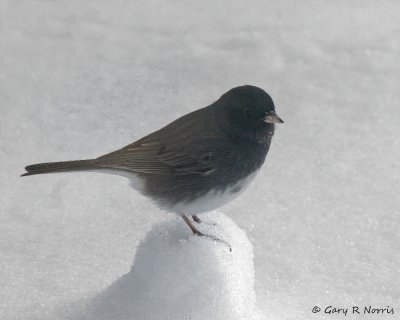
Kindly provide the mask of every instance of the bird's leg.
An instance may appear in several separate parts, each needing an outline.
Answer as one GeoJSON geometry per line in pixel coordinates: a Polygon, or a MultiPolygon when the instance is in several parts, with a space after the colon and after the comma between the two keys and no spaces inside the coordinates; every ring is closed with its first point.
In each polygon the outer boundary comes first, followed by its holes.
{"type": "Polygon", "coordinates": [[[181,216],[185,222],[189,227],[193,233],[194,234],[198,236],[204,236],[210,238],[214,240],[222,243],[228,246],[230,252],[231,250],[232,252],[231,246],[225,241],[210,235],[204,234],[198,230],[196,228],[186,215],[182,214],[181,215],[181,216]]]}
{"type": "MultiPolygon", "coordinates": [[[[192,215],[192,217],[194,221],[194,222],[199,223],[203,223],[203,219],[202,221],[197,215],[192,215]]],[[[216,225],[216,223],[211,223],[212,225],[216,225]]],[[[205,224],[207,224],[206,222],[205,224]]],[[[208,224],[210,224],[209,222],[208,224]]]]}
{"type": "Polygon", "coordinates": [[[192,215],[193,220],[197,223],[201,223],[202,222],[200,218],[196,215],[192,215]]]}
{"type": "Polygon", "coordinates": [[[196,228],[189,219],[186,215],[182,214],[181,215],[181,216],[185,222],[189,227],[193,233],[194,234],[199,236],[203,236],[205,235],[198,230],[196,228]]]}

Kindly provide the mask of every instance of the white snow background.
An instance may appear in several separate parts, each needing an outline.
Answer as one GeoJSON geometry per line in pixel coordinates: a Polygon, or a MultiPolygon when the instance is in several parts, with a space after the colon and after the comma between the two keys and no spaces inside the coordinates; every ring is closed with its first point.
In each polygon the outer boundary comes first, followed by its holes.
{"type": "Polygon", "coordinates": [[[344,315],[323,314],[329,305],[342,308],[354,306],[393,307],[396,315],[347,315],[355,319],[397,319],[400,313],[400,108],[400,5],[398,1],[88,1],[3,1],[0,10],[0,319],[88,319],[92,317],[115,319],[162,319],[163,315],[177,319],[223,319],[245,317],[242,304],[248,303],[250,309],[256,297],[258,311],[246,317],[266,319],[344,319],[344,315]],[[20,178],[24,166],[32,163],[95,157],[123,146],[193,110],[209,104],[230,88],[244,84],[258,85],[270,93],[285,124],[278,127],[265,165],[250,188],[233,202],[221,209],[231,220],[220,213],[205,216],[209,228],[229,238],[234,249],[230,257],[222,245],[192,237],[187,226],[158,209],[148,200],[131,189],[126,179],[116,176],[88,173],[57,174],[20,178]],[[320,314],[310,312],[315,305],[323,308],[320,314]],[[161,299],[159,308],[148,296],[161,299]],[[180,295],[189,304],[178,304],[180,295]],[[130,308],[136,304],[135,317],[130,308]],[[208,309],[203,300],[211,302],[208,309]]]}

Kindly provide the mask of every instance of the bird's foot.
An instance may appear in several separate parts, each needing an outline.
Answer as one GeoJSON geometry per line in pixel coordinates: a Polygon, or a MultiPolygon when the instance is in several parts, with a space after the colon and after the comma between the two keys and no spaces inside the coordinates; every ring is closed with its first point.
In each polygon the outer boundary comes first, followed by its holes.
{"type": "Polygon", "coordinates": [[[197,230],[192,232],[197,236],[207,237],[213,240],[224,244],[228,247],[230,252],[232,252],[232,249],[229,243],[224,240],[218,238],[211,235],[208,235],[201,232],[197,230]]]}
{"type": "MultiPolygon", "coordinates": [[[[189,227],[193,233],[194,234],[198,236],[202,236],[207,237],[215,241],[220,242],[224,244],[228,247],[230,252],[232,251],[230,244],[225,241],[218,238],[210,235],[204,234],[197,229],[185,214],[181,214],[181,216],[185,222],[189,227]]],[[[193,215],[193,218],[196,222],[196,220],[193,215]]]]}

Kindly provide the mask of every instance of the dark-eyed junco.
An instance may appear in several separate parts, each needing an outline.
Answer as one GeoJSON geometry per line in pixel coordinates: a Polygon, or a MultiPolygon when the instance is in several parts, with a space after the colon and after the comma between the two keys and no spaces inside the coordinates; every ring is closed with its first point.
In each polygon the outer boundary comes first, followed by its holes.
{"type": "Polygon", "coordinates": [[[27,166],[25,176],[46,173],[88,170],[101,172],[106,170],[116,174],[129,176],[132,180],[134,188],[155,201],[161,208],[180,214],[195,235],[203,235],[186,216],[191,215],[196,222],[200,222],[197,214],[215,209],[227,203],[239,194],[249,184],[264,162],[274,133],[274,123],[284,123],[276,114],[272,98],[264,91],[257,87],[246,85],[231,89],[210,105],[185,115],[159,130],[152,133],[135,142],[120,149],[94,159],[36,164],[27,166]]]}

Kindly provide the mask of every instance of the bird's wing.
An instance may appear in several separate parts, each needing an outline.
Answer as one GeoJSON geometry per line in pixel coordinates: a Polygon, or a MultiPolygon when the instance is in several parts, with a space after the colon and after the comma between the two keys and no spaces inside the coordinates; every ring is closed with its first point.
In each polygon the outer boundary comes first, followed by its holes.
{"type": "Polygon", "coordinates": [[[226,138],[222,135],[215,123],[209,124],[214,121],[213,117],[201,116],[210,111],[208,108],[203,108],[186,115],[176,120],[165,127],[123,148],[95,159],[97,164],[100,167],[117,169],[147,174],[172,174],[176,175],[195,174],[206,175],[212,172],[217,166],[221,164],[226,153],[228,142],[226,138]]]}
{"type": "Polygon", "coordinates": [[[161,140],[146,139],[143,141],[136,142],[121,149],[96,159],[97,164],[102,167],[117,169],[147,174],[157,174],[161,175],[166,174],[181,175],[192,174],[207,175],[213,172],[220,163],[226,154],[226,141],[217,138],[209,137],[200,137],[196,139],[186,139],[183,136],[182,140],[178,140],[166,142],[161,140]]]}

